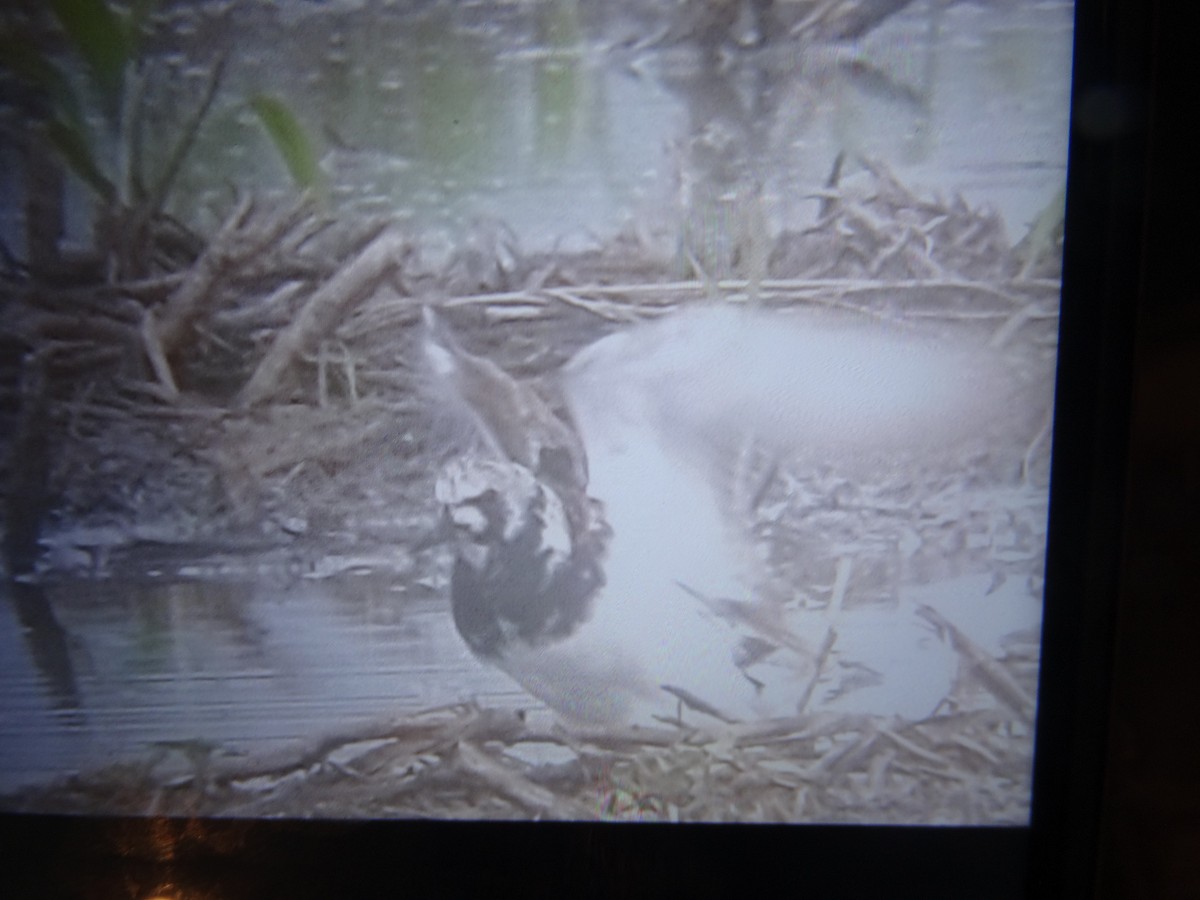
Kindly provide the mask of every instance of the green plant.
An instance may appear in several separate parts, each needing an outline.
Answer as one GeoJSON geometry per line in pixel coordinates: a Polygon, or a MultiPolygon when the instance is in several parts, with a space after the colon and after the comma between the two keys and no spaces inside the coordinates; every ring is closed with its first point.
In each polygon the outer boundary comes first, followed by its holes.
{"type": "MultiPolygon", "coordinates": [[[[43,143],[90,190],[96,205],[97,241],[110,277],[138,277],[158,267],[173,267],[199,252],[202,242],[166,213],[167,200],[215,98],[224,72],[225,58],[214,61],[203,97],[173,136],[153,175],[147,162],[145,124],[150,104],[145,91],[152,62],[145,51],[153,30],[156,0],[134,0],[121,6],[107,0],[50,0],[50,21],[41,7],[0,17],[0,61],[28,89],[25,109],[27,156],[37,156],[43,143]],[[57,54],[44,47],[51,43],[62,45],[57,54]]],[[[299,188],[308,189],[319,183],[320,173],[313,147],[298,119],[281,100],[261,93],[249,101],[299,188]]],[[[57,248],[35,245],[56,241],[58,227],[36,227],[28,210],[58,207],[46,217],[61,223],[62,198],[42,196],[27,201],[28,258],[55,261],[57,248]]],[[[62,189],[52,184],[41,191],[62,189]]]]}
{"type": "Polygon", "coordinates": [[[284,102],[277,97],[265,94],[258,94],[251,98],[250,104],[284,161],[295,184],[302,189],[312,189],[319,186],[321,179],[316,153],[307,132],[297,117],[284,102]]]}

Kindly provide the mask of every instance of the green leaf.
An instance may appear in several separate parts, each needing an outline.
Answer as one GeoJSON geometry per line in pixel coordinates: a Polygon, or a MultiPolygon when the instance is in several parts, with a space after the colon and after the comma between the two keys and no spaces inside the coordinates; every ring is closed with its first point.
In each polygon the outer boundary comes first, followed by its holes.
{"type": "Polygon", "coordinates": [[[82,123],[84,119],[81,106],[67,77],[48,57],[34,47],[30,41],[15,34],[5,33],[0,35],[0,57],[5,65],[14,75],[44,92],[55,112],[74,123],[82,123]]]}
{"type": "Polygon", "coordinates": [[[1055,194],[1049,203],[1043,208],[1025,236],[1018,244],[1015,249],[1017,256],[1024,261],[1020,274],[1023,278],[1032,271],[1038,262],[1052,252],[1056,252],[1057,240],[1061,238],[1065,217],[1066,188],[1064,184],[1055,194]]]}
{"type": "Polygon", "coordinates": [[[116,197],[116,189],[113,183],[101,170],[92,154],[86,132],[71,123],[56,119],[48,123],[47,136],[72,170],[105,201],[110,202],[116,197]]]}
{"type": "Polygon", "coordinates": [[[121,15],[121,20],[125,34],[125,38],[130,59],[135,60],[140,57],[143,40],[145,36],[147,23],[158,4],[157,0],[134,0],[130,3],[128,12],[121,15]]]}
{"type": "Polygon", "coordinates": [[[252,97],[250,103],[284,161],[296,185],[302,189],[312,188],[318,183],[321,175],[313,145],[306,131],[297,118],[283,101],[268,95],[260,94],[252,97]]]}
{"type": "Polygon", "coordinates": [[[124,82],[125,68],[132,58],[132,49],[126,27],[119,16],[102,0],[51,0],[50,5],[72,44],[91,70],[108,112],[113,115],[118,108],[124,82]]]}

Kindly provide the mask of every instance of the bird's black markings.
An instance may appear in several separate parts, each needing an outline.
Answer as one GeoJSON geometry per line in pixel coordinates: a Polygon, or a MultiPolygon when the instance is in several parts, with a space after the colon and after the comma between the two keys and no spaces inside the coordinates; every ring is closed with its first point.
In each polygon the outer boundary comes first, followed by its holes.
{"type": "Polygon", "coordinates": [[[513,642],[518,640],[531,647],[565,639],[590,617],[593,599],[605,582],[598,548],[585,544],[576,546],[568,559],[557,558],[543,546],[544,500],[538,499],[519,532],[504,541],[498,497],[486,494],[474,502],[489,520],[489,527],[480,537],[488,549],[480,564],[472,565],[462,554],[456,559],[451,582],[452,612],[457,629],[475,654],[499,661],[513,642]]]}

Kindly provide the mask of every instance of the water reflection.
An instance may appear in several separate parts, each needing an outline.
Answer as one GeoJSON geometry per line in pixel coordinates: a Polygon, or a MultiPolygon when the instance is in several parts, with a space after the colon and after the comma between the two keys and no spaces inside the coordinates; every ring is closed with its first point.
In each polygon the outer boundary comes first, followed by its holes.
{"type": "Polygon", "coordinates": [[[122,761],[141,761],[142,765],[178,764],[178,749],[202,744],[208,753],[257,754],[373,720],[473,698],[502,709],[529,706],[531,701],[494,670],[482,668],[461,644],[439,592],[412,597],[414,589],[385,576],[362,576],[316,582],[267,576],[251,582],[69,581],[38,588],[9,583],[0,608],[0,650],[0,791],[122,761]]]}
{"type": "MultiPolygon", "coordinates": [[[[897,168],[901,178],[925,189],[996,204],[1017,236],[1062,182],[1065,164],[1071,4],[1032,3],[1004,10],[973,5],[915,4],[855,40],[792,31],[777,23],[746,47],[732,24],[714,31],[686,21],[655,34],[633,3],[600,10],[571,3],[536,3],[481,9],[449,5],[365,13],[326,11],[279,22],[239,7],[201,32],[233,49],[225,106],[204,131],[179,212],[227,205],[229,183],[285,189],[286,175],[253,118],[235,99],[261,91],[282,94],[325,145],[325,164],[337,201],[362,211],[399,215],[424,228],[462,229],[481,213],[508,221],[527,246],[546,247],[571,236],[611,233],[631,220],[662,218],[661,228],[696,245],[697,261],[720,271],[737,252],[723,232],[747,227],[745,206],[762,209],[772,229],[812,223],[817,208],[810,195],[824,183],[838,154],[866,154],[897,168]]],[[[178,68],[195,65],[197,39],[175,37],[178,68]]]]}
{"type": "MultiPolygon", "coordinates": [[[[633,223],[646,235],[659,230],[665,257],[676,258],[679,239],[697,247],[697,261],[719,271],[736,252],[722,232],[746,227],[744,205],[762,211],[771,230],[812,224],[817,206],[813,200],[839,154],[864,154],[894,167],[901,179],[921,189],[993,204],[1003,213],[1015,241],[1061,185],[1065,168],[1072,4],[1032,1],[1009,8],[970,3],[844,4],[875,16],[906,6],[863,33],[851,23],[807,23],[802,3],[581,4],[561,1],[511,4],[199,3],[168,6],[148,65],[146,133],[164,136],[145,149],[150,172],[162,169],[182,122],[194,111],[218,54],[230,59],[221,92],[170,198],[171,212],[207,233],[224,219],[238,191],[289,192],[288,175],[247,101],[259,92],[279,96],[295,111],[322,152],[334,204],[343,209],[406,219],[417,228],[461,233],[480,214],[508,221],[529,249],[610,234],[633,223]],[[706,9],[722,13],[720,21],[695,20],[706,9]]],[[[22,246],[19,179],[0,211],[4,239],[18,252],[22,246]]],[[[87,242],[87,215],[69,220],[69,241],[87,242]]]]}
{"type": "Polygon", "coordinates": [[[38,677],[45,686],[47,703],[52,710],[72,710],[80,708],[80,697],[74,667],[70,657],[66,634],[40,586],[13,581],[7,584],[17,627],[24,641],[24,649],[38,677]]]}

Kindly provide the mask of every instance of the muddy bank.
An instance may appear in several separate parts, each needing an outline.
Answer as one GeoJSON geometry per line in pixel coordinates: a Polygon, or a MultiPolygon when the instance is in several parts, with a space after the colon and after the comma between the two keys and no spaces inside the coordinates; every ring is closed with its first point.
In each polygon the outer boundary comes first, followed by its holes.
{"type": "MultiPolygon", "coordinates": [[[[411,542],[432,526],[430,479],[438,452],[413,337],[423,303],[440,308],[468,347],[523,379],[552,374],[579,348],[624,325],[698,302],[754,303],[767,308],[830,308],[949,334],[980,333],[1007,358],[1016,379],[1044,391],[1055,349],[1057,282],[1055,242],[1010,244],[1000,220],[962,205],[915,197],[882,172],[855,191],[832,191],[822,223],[806,233],[784,233],[756,252],[766,263],[749,277],[716,282],[683,249],[669,262],[653,258],[634,235],[572,253],[523,255],[501,222],[483,222],[461,247],[434,245],[384,222],[331,222],[300,207],[272,211],[244,202],[190,267],[133,282],[52,287],[37,283],[5,283],[5,340],[9,348],[6,517],[10,552],[36,559],[43,570],[91,566],[98,572],[130,545],[221,542],[233,547],[313,540],[326,547],[348,541],[411,542]]],[[[1010,435],[1043,479],[1048,441],[1034,442],[1040,422],[1013,421],[1010,435]]]]}

